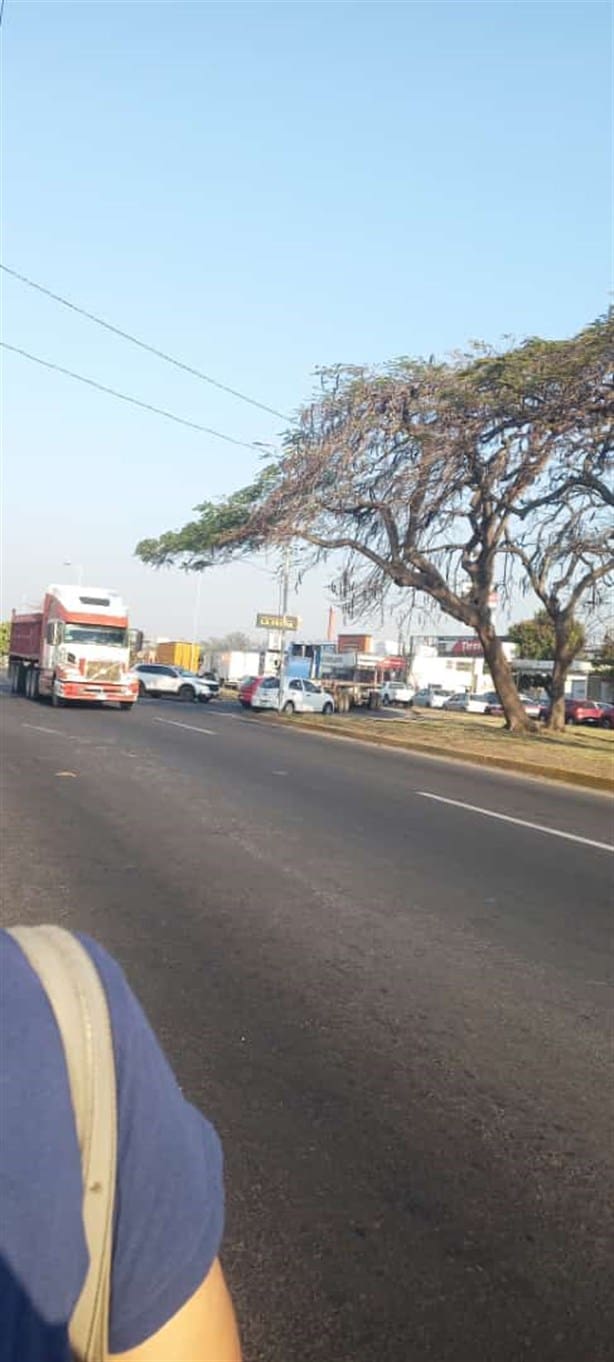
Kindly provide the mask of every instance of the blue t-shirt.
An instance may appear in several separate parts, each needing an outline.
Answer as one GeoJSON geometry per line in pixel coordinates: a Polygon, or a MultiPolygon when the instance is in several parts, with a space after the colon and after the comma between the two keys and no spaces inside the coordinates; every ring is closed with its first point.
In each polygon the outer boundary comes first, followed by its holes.
{"type": "MultiPolygon", "coordinates": [[[[67,1324],[82,1287],[88,1261],[81,1214],[81,1170],[64,1055],[54,1016],[38,979],[13,939],[0,931],[0,1358],[5,1362],[69,1362],[67,1324]]],[[[134,1347],[162,1327],[190,1297],[203,1280],[218,1253],[223,1225],[222,1157],[219,1141],[210,1124],[185,1100],[150,1027],[116,962],[97,943],[81,937],[98,969],[106,991],[113,1029],[118,1095],[118,1150],[109,1349],[117,1353],[134,1347]]]]}

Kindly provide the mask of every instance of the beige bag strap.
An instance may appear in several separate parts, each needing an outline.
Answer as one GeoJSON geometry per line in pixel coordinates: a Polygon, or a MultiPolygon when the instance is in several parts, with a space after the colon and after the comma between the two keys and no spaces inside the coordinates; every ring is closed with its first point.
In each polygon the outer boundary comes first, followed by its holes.
{"type": "Polygon", "coordinates": [[[70,932],[52,925],[19,927],[10,930],[45,989],[59,1029],[65,1053],[82,1163],[83,1189],[83,1220],[89,1255],[89,1269],[69,1327],[71,1348],[79,1362],[107,1362],[117,1138],[117,1112],[115,1070],[111,1025],[105,992],[97,971],[87,951],[70,932]]]}

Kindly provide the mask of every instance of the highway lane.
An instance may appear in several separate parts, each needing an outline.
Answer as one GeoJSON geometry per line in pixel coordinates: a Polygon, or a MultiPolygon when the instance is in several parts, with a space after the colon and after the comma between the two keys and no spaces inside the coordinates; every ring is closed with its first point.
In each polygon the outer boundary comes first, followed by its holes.
{"type": "Polygon", "coordinates": [[[270,1362],[354,1362],[359,1359],[605,1360],[612,1336],[611,855],[596,845],[610,840],[612,810],[605,799],[456,765],[313,737],[227,707],[144,702],[129,716],[106,711],[56,711],[2,696],[4,917],[32,920],[48,917],[93,932],[123,960],[191,1096],[213,1114],[225,1139],[230,1209],[225,1261],[237,1295],[249,1357],[270,1362]],[[493,810],[523,823],[489,819],[474,809],[493,810]],[[587,840],[549,836],[526,822],[587,840]]]}

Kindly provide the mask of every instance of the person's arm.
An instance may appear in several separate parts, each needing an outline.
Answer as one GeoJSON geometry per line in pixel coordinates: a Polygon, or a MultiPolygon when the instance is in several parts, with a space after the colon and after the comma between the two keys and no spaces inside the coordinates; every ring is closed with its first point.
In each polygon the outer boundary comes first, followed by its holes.
{"type": "Polygon", "coordinates": [[[109,1362],[113,1359],[117,1362],[241,1362],[241,1350],[233,1307],[218,1258],[216,1259],[205,1279],[193,1295],[159,1331],[139,1345],[127,1352],[109,1355],[109,1362]]]}

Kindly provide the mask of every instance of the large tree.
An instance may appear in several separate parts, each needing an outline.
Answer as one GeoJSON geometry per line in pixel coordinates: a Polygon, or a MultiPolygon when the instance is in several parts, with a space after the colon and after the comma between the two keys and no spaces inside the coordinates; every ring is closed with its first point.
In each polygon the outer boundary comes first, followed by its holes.
{"type": "Polygon", "coordinates": [[[577,613],[593,611],[606,601],[614,580],[614,488],[611,475],[614,450],[613,392],[614,368],[614,342],[611,313],[602,328],[588,332],[588,343],[580,349],[583,360],[567,398],[568,420],[560,430],[544,474],[514,508],[506,535],[506,548],[521,566],[524,583],[537,596],[551,624],[554,637],[550,726],[560,731],[564,726],[564,698],[567,673],[580,648],[577,613]]]}
{"type": "Polygon", "coordinates": [[[510,728],[529,728],[492,615],[492,593],[508,550],[511,512],[551,490],[550,466],[579,434],[603,371],[609,319],[605,319],[566,343],[533,340],[502,354],[483,351],[442,363],[401,360],[380,371],[345,366],[321,371],[318,397],[302,409],[279,458],[265,468],[255,482],[217,505],[208,502],[199,508],[199,518],[180,530],[137,545],[138,556],[154,565],[179,561],[196,569],[260,547],[294,541],[302,546],[305,562],[333,558],[336,592],[351,617],[382,602],[389,591],[423,592],[448,615],[477,632],[510,728]]]}

